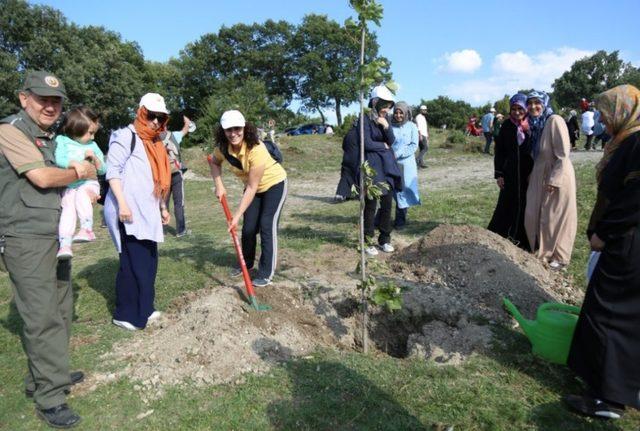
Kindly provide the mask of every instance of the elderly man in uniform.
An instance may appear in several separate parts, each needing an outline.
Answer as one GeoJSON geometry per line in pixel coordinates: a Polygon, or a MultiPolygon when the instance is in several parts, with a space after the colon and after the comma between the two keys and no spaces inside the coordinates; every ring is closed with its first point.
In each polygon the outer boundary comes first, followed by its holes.
{"type": "Polygon", "coordinates": [[[27,73],[24,86],[18,95],[22,109],[16,114],[0,120],[0,236],[0,248],[1,262],[8,272],[13,286],[15,304],[23,322],[23,344],[28,360],[28,372],[25,380],[27,396],[32,396],[36,404],[37,414],[49,425],[58,428],[68,428],[77,424],[81,418],[64,402],[70,386],[84,378],[83,372],[70,373],[68,349],[71,325],[73,304],[70,260],[57,262],[56,253],[58,247],[57,232],[60,215],[60,189],[78,179],[95,178],[95,168],[88,162],[77,163],[69,169],[57,168],[54,163],[54,147],[53,134],[48,131],[59,118],[66,93],[62,82],[50,73],[39,71],[27,73]]]}

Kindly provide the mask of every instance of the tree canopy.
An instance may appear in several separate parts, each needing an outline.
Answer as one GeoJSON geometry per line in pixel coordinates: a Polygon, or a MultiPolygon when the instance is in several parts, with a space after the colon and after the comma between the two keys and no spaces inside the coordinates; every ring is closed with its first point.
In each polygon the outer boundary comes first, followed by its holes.
{"type": "Polygon", "coordinates": [[[581,98],[592,100],[600,93],[615,86],[622,84],[638,84],[640,80],[640,71],[636,68],[620,59],[618,50],[610,53],[602,50],[589,57],[584,58],[577,61],[553,83],[553,96],[560,106],[567,107],[577,106],[581,98]]]}

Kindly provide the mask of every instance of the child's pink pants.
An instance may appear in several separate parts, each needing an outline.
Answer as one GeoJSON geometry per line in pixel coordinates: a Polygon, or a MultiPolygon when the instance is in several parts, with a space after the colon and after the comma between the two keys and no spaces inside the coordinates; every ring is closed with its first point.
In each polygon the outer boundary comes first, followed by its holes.
{"type": "Polygon", "coordinates": [[[76,226],[77,218],[80,220],[80,227],[83,229],[92,230],[93,226],[93,209],[90,198],[90,192],[98,195],[100,191],[99,183],[94,180],[89,180],[75,188],[67,188],[63,194],[61,203],[62,209],[59,226],[59,235],[60,247],[71,245],[76,226]]]}

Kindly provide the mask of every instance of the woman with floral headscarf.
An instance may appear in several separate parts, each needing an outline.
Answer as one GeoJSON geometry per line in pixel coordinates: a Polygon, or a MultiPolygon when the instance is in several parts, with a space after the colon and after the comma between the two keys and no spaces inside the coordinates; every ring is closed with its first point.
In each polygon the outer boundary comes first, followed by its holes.
{"type": "Polygon", "coordinates": [[[525,215],[525,227],[529,243],[536,256],[549,264],[552,269],[560,269],[569,264],[577,227],[577,214],[575,173],[569,157],[570,149],[570,141],[567,127],[563,117],[554,114],[550,106],[549,96],[544,92],[534,91],[527,96],[528,118],[531,137],[531,153],[534,163],[527,191],[525,215]]]}
{"type": "Polygon", "coordinates": [[[640,340],[638,333],[640,326],[640,91],[632,85],[621,85],[603,93],[595,100],[608,133],[612,136],[612,140],[605,148],[603,157],[597,166],[598,195],[587,232],[592,250],[601,252],[587,289],[568,358],[568,365],[589,387],[585,395],[567,395],[565,400],[571,408],[585,415],[609,418],[620,418],[625,405],[640,409],[640,340]]]}
{"type": "Polygon", "coordinates": [[[116,303],[112,321],[115,325],[128,330],[136,330],[144,328],[149,320],[155,320],[161,314],[154,309],[155,284],[158,262],[157,244],[164,241],[163,226],[169,223],[170,217],[165,204],[165,199],[169,192],[171,176],[168,156],[160,135],[166,128],[169,116],[163,97],[155,93],[148,93],[141,98],[134,123],[113,132],[110,136],[106,178],[109,182],[110,187],[105,200],[104,210],[105,220],[120,258],[119,270],[116,276],[116,303]]]}
{"type": "Polygon", "coordinates": [[[509,119],[504,122],[495,141],[494,174],[498,186],[500,190],[498,201],[488,229],[508,239],[525,250],[531,251],[524,226],[524,217],[528,179],[533,167],[527,115],[526,94],[518,93],[510,98],[510,112],[509,119]]]}

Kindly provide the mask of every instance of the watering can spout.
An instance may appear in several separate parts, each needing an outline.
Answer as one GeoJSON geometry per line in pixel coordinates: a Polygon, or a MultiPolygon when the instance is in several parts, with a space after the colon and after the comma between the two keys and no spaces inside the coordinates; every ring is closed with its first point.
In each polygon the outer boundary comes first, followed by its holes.
{"type": "Polygon", "coordinates": [[[527,337],[531,338],[533,329],[536,322],[526,319],[522,315],[512,302],[507,299],[508,298],[503,298],[503,302],[505,307],[516,320],[519,324],[527,336],[527,337]]]}

